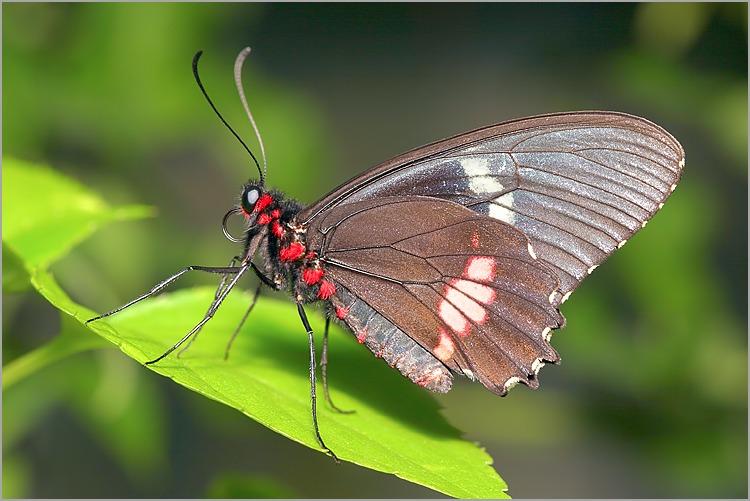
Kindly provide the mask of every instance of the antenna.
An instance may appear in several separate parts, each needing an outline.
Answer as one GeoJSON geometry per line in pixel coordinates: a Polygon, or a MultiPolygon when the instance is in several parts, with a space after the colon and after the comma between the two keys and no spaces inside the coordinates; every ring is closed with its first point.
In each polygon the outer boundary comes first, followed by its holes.
{"type": "Polygon", "coordinates": [[[241,101],[253,128],[261,150],[261,154],[263,162],[263,170],[261,174],[261,184],[264,185],[267,168],[266,156],[263,142],[258,128],[249,108],[243,88],[241,77],[241,70],[245,60],[251,51],[251,47],[245,47],[238,55],[235,62],[234,69],[235,82],[241,101]]]}
{"type": "Polygon", "coordinates": [[[204,51],[200,50],[194,56],[192,64],[194,77],[203,95],[215,113],[223,123],[241,144],[251,157],[256,165],[260,174],[261,185],[264,185],[265,175],[263,170],[262,172],[259,162],[255,156],[245,143],[223,117],[218,110],[208,95],[201,81],[198,71],[198,61],[204,51]]]}

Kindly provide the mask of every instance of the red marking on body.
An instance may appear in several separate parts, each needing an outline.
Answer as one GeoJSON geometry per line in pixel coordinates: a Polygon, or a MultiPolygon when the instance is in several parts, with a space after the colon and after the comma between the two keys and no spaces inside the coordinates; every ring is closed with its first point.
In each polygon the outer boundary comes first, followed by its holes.
{"type": "Polygon", "coordinates": [[[331,282],[327,280],[322,280],[320,286],[317,296],[319,299],[326,300],[330,298],[336,292],[335,285],[331,282]]]}
{"type": "Polygon", "coordinates": [[[304,282],[308,285],[313,285],[319,282],[323,276],[325,272],[319,267],[309,267],[304,269],[303,274],[303,278],[304,282]]]}
{"type": "Polygon", "coordinates": [[[273,219],[278,219],[281,215],[281,211],[278,209],[276,209],[271,212],[271,217],[275,218],[273,219]]]}
{"type": "Polygon", "coordinates": [[[433,349],[434,355],[443,362],[450,360],[455,350],[455,345],[449,333],[442,328],[439,331],[438,344],[433,349]]]}
{"type": "Polygon", "coordinates": [[[272,221],[272,217],[265,213],[263,213],[258,216],[257,223],[260,225],[265,225],[271,222],[272,221]]]}
{"type": "Polygon", "coordinates": [[[339,319],[343,320],[348,314],[349,313],[349,309],[345,307],[341,306],[337,306],[336,309],[336,315],[339,319]]]}
{"type": "Polygon", "coordinates": [[[294,261],[303,255],[305,251],[305,248],[303,244],[299,242],[294,242],[288,247],[280,249],[280,258],[282,262],[294,261]]]}
{"type": "Polygon", "coordinates": [[[273,202],[273,198],[268,194],[263,194],[256,202],[254,208],[254,212],[261,212],[269,205],[273,202]]]}
{"type": "Polygon", "coordinates": [[[284,234],[284,230],[282,226],[277,222],[279,221],[274,220],[271,225],[271,230],[274,235],[279,238],[284,234]]]}
{"type": "Polygon", "coordinates": [[[313,259],[315,257],[315,253],[312,251],[305,256],[306,259],[313,259]]]}
{"type": "Polygon", "coordinates": [[[479,248],[479,236],[478,232],[474,232],[471,239],[472,245],[475,248],[479,248]]]}
{"type": "Polygon", "coordinates": [[[356,338],[359,343],[364,343],[366,338],[366,334],[367,328],[365,327],[361,332],[356,335],[356,338]]]}

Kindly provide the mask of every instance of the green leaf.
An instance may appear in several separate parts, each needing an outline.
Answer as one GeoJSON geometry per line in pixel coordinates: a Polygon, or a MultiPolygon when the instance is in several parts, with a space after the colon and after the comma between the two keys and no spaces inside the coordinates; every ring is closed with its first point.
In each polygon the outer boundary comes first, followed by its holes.
{"type": "Polygon", "coordinates": [[[25,268],[24,262],[20,259],[12,249],[6,245],[3,240],[2,249],[2,288],[3,292],[22,292],[30,288],[30,278],[25,268]]]}
{"type": "Polygon", "coordinates": [[[99,338],[92,336],[80,328],[63,328],[59,335],[47,343],[6,364],[3,368],[2,389],[6,390],[30,375],[53,363],[76,353],[92,349],[109,346],[99,338]]]}
{"type": "Polygon", "coordinates": [[[19,454],[13,453],[4,454],[2,464],[2,496],[4,499],[29,497],[31,481],[31,467],[26,459],[19,454]]]}
{"type": "MultiPolygon", "coordinates": [[[[321,397],[319,401],[319,420],[321,432],[328,446],[343,460],[400,477],[455,497],[505,497],[506,485],[490,466],[492,460],[479,446],[461,439],[461,432],[445,421],[432,397],[375,358],[350,335],[334,327],[330,335],[329,384],[334,402],[341,408],[355,410],[355,414],[340,414],[330,409],[321,397]]],[[[226,343],[251,301],[249,294],[231,294],[197,340],[181,357],[172,355],[148,367],[188,388],[232,407],[280,434],[311,448],[321,450],[313,434],[310,410],[307,338],[293,304],[271,300],[259,300],[248,324],[238,336],[228,361],[222,360],[226,343]]],[[[118,346],[123,352],[141,362],[155,359],[180,338],[197,322],[213,298],[213,288],[197,288],[160,296],[88,325],[118,346]]],[[[319,315],[310,315],[313,329],[322,334],[323,322],[319,315]]]]}
{"type": "Polygon", "coordinates": [[[145,217],[152,213],[152,209],[142,206],[109,207],[100,197],[81,185],[45,166],[33,164],[11,158],[3,158],[2,181],[2,211],[3,243],[13,250],[25,263],[28,268],[45,268],[66,254],[76,245],[92,234],[101,225],[115,221],[145,217]]]}
{"type": "MultiPolygon", "coordinates": [[[[322,397],[319,401],[319,423],[327,444],[344,460],[396,476],[455,497],[505,497],[506,484],[491,467],[492,459],[478,445],[461,439],[461,432],[446,422],[433,398],[376,358],[344,331],[333,327],[330,338],[329,377],[332,397],[339,407],[357,411],[353,414],[340,414],[329,408],[322,397]]],[[[149,368],[194,391],[232,407],[282,435],[316,450],[321,450],[313,433],[310,405],[307,338],[293,304],[261,299],[248,323],[239,336],[228,361],[222,359],[228,338],[251,302],[248,294],[231,294],[195,344],[181,358],[173,354],[149,368]]],[[[3,171],[3,242],[22,263],[34,288],[55,306],[82,323],[96,314],[72,301],[45,268],[104,223],[146,215],[144,207],[111,208],[98,197],[81,186],[47,168],[7,159],[3,171]]],[[[213,298],[213,289],[199,288],[159,296],[88,326],[140,363],[154,359],[185,334],[201,317],[213,298]]],[[[100,345],[100,339],[82,337],[75,330],[5,366],[4,386],[14,383],[48,363],[71,353],[100,345]]],[[[311,322],[320,340],[323,326],[321,317],[311,312],[311,322]]]]}
{"type": "MultiPolygon", "coordinates": [[[[46,166],[33,164],[4,156],[2,174],[3,191],[2,195],[3,293],[24,291],[29,281],[45,296],[39,277],[46,275],[45,269],[101,226],[116,221],[143,217],[153,212],[145,206],[110,207],[100,197],[81,185],[46,166]]],[[[101,340],[65,329],[62,334],[47,344],[7,364],[3,369],[3,390],[51,363],[78,352],[102,346],[101,340]]],[[[69,314],[78,309],[53,281],[46,283],[55,299],[48,297],[53,304],[64,305],[69,314]]]]}

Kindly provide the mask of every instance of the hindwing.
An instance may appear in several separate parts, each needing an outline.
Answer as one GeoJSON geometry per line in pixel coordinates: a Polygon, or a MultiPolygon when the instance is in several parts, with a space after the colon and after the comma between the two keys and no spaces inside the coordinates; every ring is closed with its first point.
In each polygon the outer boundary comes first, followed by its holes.
{"type": "Polygon", "coordinates": [[[326,277],[358,298],[450,369],[479,380],[493,392],[504,394],[511,385],[520,381],[536,387],[536,374],[544,362],[557,362],[559,358],[548,342],[551,330],[562,326],[564,319],[553,303],[559,295],[559,281],[552,269],[537,259],[527,237],[511,225],[482,215],[450,201],[418,197],[387,197],[338,206],[315,219],[307,230],[307,248],[316,250],[326,270],[326,277]]]}

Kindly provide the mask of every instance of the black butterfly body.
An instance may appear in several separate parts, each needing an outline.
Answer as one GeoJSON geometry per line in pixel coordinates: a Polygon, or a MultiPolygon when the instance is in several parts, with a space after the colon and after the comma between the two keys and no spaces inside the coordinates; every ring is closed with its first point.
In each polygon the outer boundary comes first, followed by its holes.
{"type": "MultiPolygon", "coordinates": [[[[357,175],[308,207],[264,187],[264,177],[243,187],[239,204],[224,217],[224,232],[231,240],[244,242],[243,252],[226,267],[189,266],[122,307],[88,321],[104,318],[160,291],[188,271],[195,270],[223,275],[214,300],[201,322],[161,356],[147,364],[156,363],[188,340],[193,341],[244,273],[251,269],[269,288],[290,291],[309,337],[311,390],[314,431],[321,446],[336,459],[319,434],[316,411],[316,367],[313,335],[303,304],[326,301],[328,318],[342,322],[374,353],[416,383],[434,392],[446,392],[451,388],[453,372],[475,379],[500,396],[517,383],[538,387],[537,373],[546,362],[559,363],[559,356],[549,343],[552,331],[566,323],[558,309],[580,282],[651,219],[675,188],[684,167],[684,149],[666,130],[644,119],[622,113],[593,111],[544,115],[491,125],[412,150],[357,175]],[[243,238],[233,238],[226,230],[227,217],[241,213],[247,221],[243,238]]],[[[327,398],[326,365],[327,322],[321,364],[327,398]]],[[[244,101],[238,75],[249,48],[239,55],[234,72],[244,101]]],[[[198,52],[193,62],[195,78],[215,112],[197,74],[198,52]]]]}

